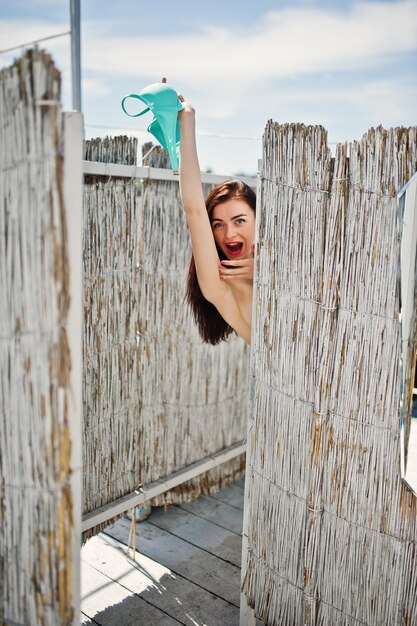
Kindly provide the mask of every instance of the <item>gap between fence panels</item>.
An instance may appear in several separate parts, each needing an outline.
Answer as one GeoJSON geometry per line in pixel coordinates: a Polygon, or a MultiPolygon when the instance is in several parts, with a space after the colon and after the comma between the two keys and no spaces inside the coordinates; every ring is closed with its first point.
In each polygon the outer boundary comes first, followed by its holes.
{"type": "Polygon", "coordinates": [[[65,208],[70,217],[67,221],[67,252],[68,256],[70,293],[66,332],[70,349],[71,365],[70,369],[68,414],[69,426],[71,434],[70,455],[70,496],[72,500],[72,535],[70,548],[72,555],[71,580],[73,617],[71,621],[71,626],[79,625],[80,601],[80,558],[79,543],[81,535],[82,454],[82,413],[83,409],[82,390],[82,335],[81,330],[83,322],[82,295],[83,291],[82,276],[83,182],[81,159],[83,150],[83,116],[80,112],[72,111],[64,114],[63,121],[65,151],[64,156],[64,183],[63,188],[65,208]]]}
{"type": "MultiPolygon", "coordinates": [[[[171,169],[160,168],[145,166],[128,165],[122,164],[97,162],[83,160],[83,174],[100,175],[111,177],[138,178],[179,182],[179,176],[173,173],[171,169]]],[[[209,184],[218,184],[226,180],[236,178],[256,189],[257,181],[257,176],[243,176],[219,175],[201,172],[201,182],[209,184]]]]}
{"type": "Polygon", "coordinates": [[[237,457],[246,452],[246,442],[239,442],[219,452],[209,456],[193,464],[146,486],[139,485],[135,491],[107,504],[84,515],[82,521],[82,533],[95,526],[100,524],[116,516],[124,513],[162,494],[187,481],[220,465],[237,457]]]}

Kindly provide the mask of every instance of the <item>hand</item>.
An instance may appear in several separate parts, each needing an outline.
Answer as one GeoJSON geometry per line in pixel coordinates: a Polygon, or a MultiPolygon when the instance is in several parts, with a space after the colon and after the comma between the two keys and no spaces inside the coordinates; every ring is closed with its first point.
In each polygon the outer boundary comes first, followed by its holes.
{"type": "Polygon", "coordinates": [[[220,279],[228,281],[232,280],[236,278],[249,280],[249,281],[253,282],[254,256],[254,244],[252,247],[252,253],[250,257],[238,260],[224,260],[220,261],[219,268],[220,279]]]}

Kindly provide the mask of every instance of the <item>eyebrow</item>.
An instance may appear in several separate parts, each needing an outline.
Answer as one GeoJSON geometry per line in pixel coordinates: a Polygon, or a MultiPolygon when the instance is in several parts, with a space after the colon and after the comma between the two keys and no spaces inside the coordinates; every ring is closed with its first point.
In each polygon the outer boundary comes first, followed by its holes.
{"type": "MultiPolygon", "coordinates": [[[[247,217],[247,215],[245,214],[240,214],[231,218],[232,220],[237,219],[241,217],[247,217]]],[[[214,218],[213,217],[212,222],[217,221],[223,222],[223,220],[219,218],[214,218]]]]}

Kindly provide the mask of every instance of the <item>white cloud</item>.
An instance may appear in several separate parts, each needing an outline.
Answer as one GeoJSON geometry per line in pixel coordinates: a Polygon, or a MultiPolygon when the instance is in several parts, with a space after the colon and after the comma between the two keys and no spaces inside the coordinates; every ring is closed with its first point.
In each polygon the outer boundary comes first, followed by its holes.
{"type": "Polygon", "coordinates": [[[346,89],[343,96],[345,104],[354,106],[361,110],[363,116],[373,119],[373,124],[382,123],[387,126],[395,126],[404,124],[409,125],[415,125],[415,103],[417,100],[417,86],[415,80],[402,77],[403,78],[384,79],[371,81],[365,85],[361,85],[360,89],[346,89]],[[412,116],[409,112],[413,112],[412,116]]]}
{"type": "MultiPolygon", "coordinates": [[[[145,118],[141,124],[124,117],[120,112],[121,95],[135,91],[164,75],[198,106],[198,131],[207,133],[251,135],[261,135],[266,119],[273,118],[280,122],[321,123],[328,129],[330,141],[359,137],[369,126],[381,123],[385,126],[415,123],[415,102],[417,98],[416,71],[402,67],[403,53],[417,52],[417,0],[401,0],[394,2],[354,2],[347,8],[324,9],[306,0],[303,7],[279,8],[244,26],[228,22],[221,26],[208,24],[209,16],[190,33],[155,36],[139,28],[135,37],[120,32],[120,24],[100,19],[85,23],[82,28],[83,100],[86,113],[87,135],[117,134],[117,130],[88,127],[88,122],[112,126],[139,128],[145,127],[150,120],[145,118]]],[[[251,170],[250,162],[256,162],[257,144],[199,137],[202,148],[202,165],[214,165],[217,171],[251,170]]],[[[7,19],[0,23],[1,49],[67,30],[68,24],[37,20],[7,19]]],[[[69,38],[65,37],[40,44],[50,51],[58,67],[63,73],[64,100],[70,101],[70,67],[69,38]]],[[[12,57],[1,54],[0,65],[8,65],[12,57]]],[[[140,140],[150,137],[137,130],[140,140]]]]}
{"type": "Polygon", "coordinates": [[[275,90],[270,96],[267,106],[254,111],[254,118],[261,121],[271,118],[281,123],[292,122],[302,122],[306,124],[321,124],[329,130],[329,140],[342,142],[353,139],[359,139],[368,128],[381,124],[386,128],[405,125],[415,125],[415,103],[417,99],[417,83],[409,76],[380,79],[351,83],[341,83],[337,88],[333,87],[311,86],[305,89],[300,83],[290,90],[275,90]]]}
{"type": "Polygon", "coordinates": [[[386,56],[415,50],[417,46],[417,6],[415,0],[404,0],[397,2],[356,3],[349,12],[308,8],[281,9],[265,15],[259,23],[246,27],[206,27],[196,34],[165,36],[138,35],[138,37],[113,36],[110,24],[101,23],[99,31],[96,24],[86,25],[84,41],[84,60],[88,69],[135,76],[142,75],[157,78],[163,73],[180,83],[205,82],[238,88],[240,83],[251,83],[263,80],[362,67],[376,67],[382,63],[386,56]]]}
{"type": "MultiPolygon", "coordinates": [[[[93,22],[84,23],[82,31],[82,61],[87,93],[94,79],[93,94],[106,95],[109,76],[132,77],[139,81],[138,88],[147,81],[159,80],[160,76],[167,75],[169,81],[196,96],[205,93],[204,114],[217,119],[232,116],[243,97],[248,97],[261,86],[264,91],[268,86],[267,82],[282,79],[296,79],[308,75],[349,70],[379,68],[399,54],[417,50],[417,0],[401,0],[397,2],[356,2],[349,10],[321,9],[309,6],[279,9],[265,14],[257,23],[246,26],[201,26],[199,32],[167,36],[140,33],[135,37],[115,34],[114,23],[98,19],[93,22]]],[[[8,20],[0,23],[1,49],[68,30],[68,25],[52,23],[45,20],[8,20]]],[[[50,50],[62,70],[69,72],[69,37],[44,42],[45,47],[50,50]]],[[[2,65],[9,62],[9,56],[1,55],[0,61],[2,65]]]]}
{"type": "MultiPolygon", "coordinates": [[[[70,31],[70,27],[68,23],[59,24],[51,22],[47,20],[38,20],[4,19],[0,21],[0,33],[1,49],[7,49],[11,47],[19,46],[37,40],[70,31]]],[[[49,49],[53,42],[69,41],[69,36],[52,40],[44,43],[49,49]]],[[[55,46],[65,45],[66,44],[54,43],[55,46]]]]}
{"type": "Polygon", "coordinates": [[[102,97],[108,96],[112,93],[108,82],[101,80],[97,80],[94,78],[88,78],[84,76],[82,79],[82,91],[85,96],[102,97]]]}
{"type": "MultiPolygon", "coordinates": [[[[197,103],[200,117],[217,125],[222,119],[230,120],[242,110],[256,114],[257,100],[266,98],[280,88],[280,81],[293,79],[295,85],[305,77],[348,71],[385,69],[387,63],[395,65],[397,55],[417,50],[417,5],[415,0],[401,0],[397,2],[356,2],[348,9],[333,10],[308,6],[278,9],[262,16],[258,22],[246,26],[230,24],[219,26],[202,24],[192,33],[165,36],[139,32],[137,36],[122,36],[114,32],[114,25],[100,20],[85,24],[83,30],[83,64],[86,72],[97,80],[114,76],[129,83],[129,90],[134,91],[166,74],[169,82],[184,91],[184,95],[197,103]]],[[[369,105],[382,110],[382,103],[374,100],[369,105]]]]}
{"type": "Polygon", "coordinates": [[[107,135],[115,137],[128,134],[130,136],[137,137],[140,142],[150,141],[151,140],[150,136],[145,127],[141,129],[134,128],[118,127],[110,125],[98,125],[85,123],[85,135],[87,139],[94,137],[100,136],[102,137],[107,135]]]}

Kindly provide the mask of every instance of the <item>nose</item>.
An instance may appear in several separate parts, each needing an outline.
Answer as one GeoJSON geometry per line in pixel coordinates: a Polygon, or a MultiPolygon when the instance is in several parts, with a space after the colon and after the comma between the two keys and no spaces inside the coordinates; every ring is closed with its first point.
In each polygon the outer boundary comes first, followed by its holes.
{"type": "Polygon", "coordinates": [[[228,223],[226,229],[226,237],[228,240],[234,236],[235,232],[235,228],[233,223],[228,223]]]}

